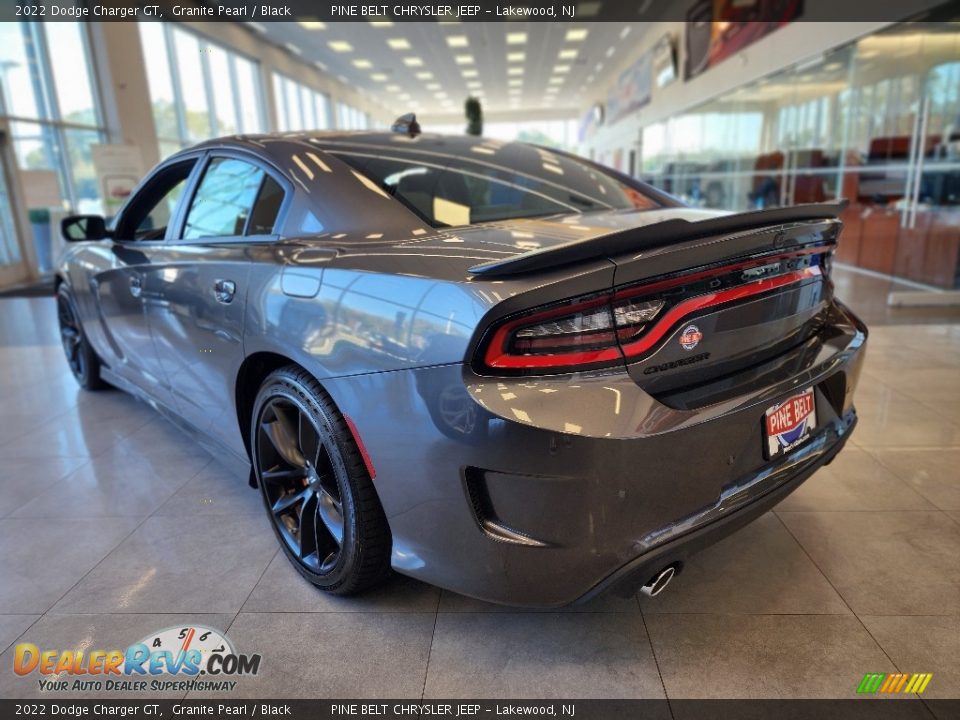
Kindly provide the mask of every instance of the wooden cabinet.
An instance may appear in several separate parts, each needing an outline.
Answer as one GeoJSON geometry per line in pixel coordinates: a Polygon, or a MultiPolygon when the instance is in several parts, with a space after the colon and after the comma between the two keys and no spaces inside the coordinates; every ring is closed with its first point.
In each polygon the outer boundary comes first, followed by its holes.
{"type": "Polygon", "coordinates": [[[866,208],[861,217],[862,225],[857,265],[885,274],[894,274],[900,219],[900,213],[893,208],[872,206],[866,208]]]}

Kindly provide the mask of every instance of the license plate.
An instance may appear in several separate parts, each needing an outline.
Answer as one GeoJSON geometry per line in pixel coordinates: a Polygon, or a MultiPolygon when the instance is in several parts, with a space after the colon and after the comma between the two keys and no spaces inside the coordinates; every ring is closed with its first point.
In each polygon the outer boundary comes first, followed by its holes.
{"type": "Polygon", "coordinates": [[[811,387],[766,410],[764,430],[766,445],[767,457],[771,458],[789,450],[805,441],[816,426],[816,414],[814,392],[811,387]]]}

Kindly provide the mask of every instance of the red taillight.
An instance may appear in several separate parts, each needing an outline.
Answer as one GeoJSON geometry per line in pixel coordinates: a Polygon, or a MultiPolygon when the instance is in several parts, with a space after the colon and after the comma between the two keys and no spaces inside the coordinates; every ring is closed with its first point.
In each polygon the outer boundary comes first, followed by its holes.
{"type": "Polygon", "coordinates": [[[757,279],[747,273],[754,268],[769,268],[775,262],[809,261],[814,248],[775,255],[650,282],[613,292],[578,298],[513,318],[496,327],[483,352],[483,365],[489,370],[519,373],[558,372],[598,368],[643,356],[656,346],[681,322],[710,308],[744,299],[822,275],[820,265],[811,264],[797,270],[795,264],[782,264],[779,268],[761,271],[778,273],[757,279]],[[666,299],[651,296],[669,289],[674,298],[668,307],[666,299]],[[738,278],[723,288],[717,278],[738,278]],[[716,281],[718,290],[705,292],[716,281]]]}
{"type": "Polygon", "coordinates": [[[484,363],[488,368],[513,370],[559,368],[608,363],[621,358],[610,307],[610,295],[604,294],[585,299],[579,299],[541,311],[531,313],[507,322],[496,329],[484,353],[484,363]]]}

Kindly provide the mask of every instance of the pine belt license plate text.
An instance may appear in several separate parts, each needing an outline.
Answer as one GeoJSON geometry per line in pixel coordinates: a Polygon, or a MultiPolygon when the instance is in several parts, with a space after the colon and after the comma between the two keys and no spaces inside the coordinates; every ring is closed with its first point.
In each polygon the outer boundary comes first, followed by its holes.
{"type": "Polygon", "coordinates": [[[817,423],[813,388],[809,388],[766,410],[765,425],[765,434],[767,457],[772,458],[798,445],[808,438],[817,423]]]}

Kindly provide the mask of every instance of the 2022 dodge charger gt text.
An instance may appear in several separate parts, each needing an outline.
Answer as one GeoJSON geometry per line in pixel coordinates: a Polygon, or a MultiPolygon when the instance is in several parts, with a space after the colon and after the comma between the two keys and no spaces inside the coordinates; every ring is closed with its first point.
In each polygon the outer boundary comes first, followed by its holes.
{"type": "Polygon", "coordinates": [[[144,180],[109,227],[97,216],[74,216],[62,224],[70,243],[56,274],[61,335],[71,369],[84,388],[114,385],[138,395],[212,447],[259,488],[280,544],[299,572],[322,589],[343,595],[371,586],[390,569],[491,602],[558,607],[607,591],[657,593],[692,552],[735,530],[778,502],[839,451],[857,422],[852,400],[862,361],[867,329],[832,295],[831,258],[840,230],[839,205],[819,204],[728,215],[692,209],[647,185],[575,156],[523,144],[402,133],[302,134],[213,140],[167,159],[144,180]]]}

